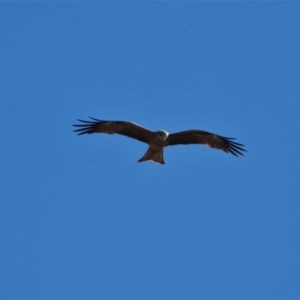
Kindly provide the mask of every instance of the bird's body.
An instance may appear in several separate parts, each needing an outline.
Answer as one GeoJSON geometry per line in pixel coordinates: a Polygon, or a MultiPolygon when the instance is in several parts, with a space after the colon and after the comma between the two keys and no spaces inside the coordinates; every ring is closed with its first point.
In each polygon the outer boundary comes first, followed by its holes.
{"type": "Polygon", "coordinates": [[[169,135],[169,133],[163,130],[154,133],[148,144],[149,144],[149,148],[145,154],[138,162],[144,162],[142,161],[152,160],[159,163],[164,164],[163,153],[163,149],[165,146],[165,141],[169,135]]]}
{"type": "Polygon", "coordinates": [[[85,124],[72,125],[80,128],[73,131],[78,132],[78,135],[96,133],[119,134],[136,139],[149,145],[147,152],[145,154],[138,162],[141,162],[149,160],[163,164],[164,164],[163,153],[163,148],[169,146],[181,144],[205,144],[209,147],[223,150],[223,151],[228,152],[236,156],[244,154],[240,151],[247,151],[241,147],[244,145],[232,141],[234,138],[228,138],[204,131],[200,130],[189,130],[171,134],[164,130],[162,130],[155,132],[149,130],[137,124],[131,122],[117,121],[103,121],[96,119],[90,118],[95,121],[90,121],[78,120],[85,124]]]}

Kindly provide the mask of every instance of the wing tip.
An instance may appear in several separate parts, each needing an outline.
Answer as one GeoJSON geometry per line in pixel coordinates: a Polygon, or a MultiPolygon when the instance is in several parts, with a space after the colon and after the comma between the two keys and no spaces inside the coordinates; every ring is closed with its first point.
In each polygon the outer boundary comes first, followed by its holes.
{"type": "Polygon", "coordinates": [[[90,117],[90,118],[95,121],[89,121],[80,119],[76,119],[80,122],[84,124],[72,124],[72,126],[76,127],[80,127],[77,129],[73,130],[73,132],[77,132],[77,135],[90,134],[94,132],[93,130],[93,126],[97,123],[103,121],[93,118],[94,117],[90,117]]]}

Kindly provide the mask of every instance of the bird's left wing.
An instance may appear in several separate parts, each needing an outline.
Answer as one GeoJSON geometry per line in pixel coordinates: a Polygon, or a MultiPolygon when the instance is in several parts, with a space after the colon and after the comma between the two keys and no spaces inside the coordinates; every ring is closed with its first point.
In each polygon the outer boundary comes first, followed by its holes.
{"type": "Polygon", "coordinates": [[[170,133],[168,137],[165,141],[165,146],[168,146],[182,144],[206,144],[208,147],[213,148],[220,149],[228,153],[228,152],[236,156],[243,155],[242,151],[247,151],[243,147],[244,145],[234,142],[234,138],[228,138],[204,131],[198,130],[189,130],[187,131],[179,132],[171,134],[170,133]]]}
{"type": "Polygon", "coordinates": [[[133,138],[145,143],[149,143],[154,133],[151,131],[136,124],[131,122],[119,121],[104,121],[100,120],[90,117],[93,121],[77,120],[85,124],[80,124],[72,125],[80,128],[73,131],[78,132],[78,135],[96,133],[119,134],[132,138],[133,138]]]}

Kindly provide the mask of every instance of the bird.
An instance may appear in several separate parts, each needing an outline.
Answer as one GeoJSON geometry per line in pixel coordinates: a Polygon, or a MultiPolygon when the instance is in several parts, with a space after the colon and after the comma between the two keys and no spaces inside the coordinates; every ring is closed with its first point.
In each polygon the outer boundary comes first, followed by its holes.
{"type": "Polygon", "coordinates": [[[244,145],[233,141],[236,138],[229,138],[205,131],[193,129],[174,133],[168,133],[166,130],[152,131],[137,124],[132,122],[122,121],[107,121],[101,120],[91,117],[89,121],[78,119],[81,124],[71,125],[79,128],[73,131],[79,135],[97,133],[118,134],[132,138],[144,143],[148,144],[149,148],[144,155],[138,162],[144,162],[150,160],[157,163],[165,164],[164,160],[163,151],[165,147],[177,145],[200,144],[204,144],[211,148],[220,149],[227,153],[230,153],[237,157],[245,152],[244,145]]]}

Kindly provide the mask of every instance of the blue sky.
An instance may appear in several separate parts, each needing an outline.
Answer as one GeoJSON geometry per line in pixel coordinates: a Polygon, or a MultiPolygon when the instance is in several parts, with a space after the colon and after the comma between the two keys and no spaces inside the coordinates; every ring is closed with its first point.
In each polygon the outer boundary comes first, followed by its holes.
{"type": "Polygon", "coordinates": [[[296,2],[192,2],[4,2],[0,3],[0,83],[1,144],[0,275],[0,299],[283,299],[300,299],[300,255],[299,119],[300,103],[300,4],[296,2]],[[120,120],[133,121],[152,130],[164,129],[170,132],[192,129],[200,129],[231,137],[246,145],[247,154],[240,158],[202,146],[182,146],[166,148],[164,156],[166,165],[136,162],[145,153],[147,146],[134,140],[119,136],[98,135],[78,136],[71,130],[77,118],[85,119],[89,116],[105,120],[120,120]]]}

